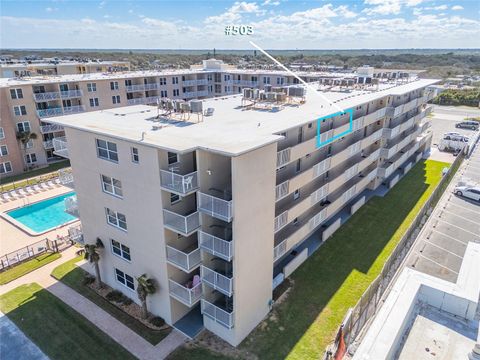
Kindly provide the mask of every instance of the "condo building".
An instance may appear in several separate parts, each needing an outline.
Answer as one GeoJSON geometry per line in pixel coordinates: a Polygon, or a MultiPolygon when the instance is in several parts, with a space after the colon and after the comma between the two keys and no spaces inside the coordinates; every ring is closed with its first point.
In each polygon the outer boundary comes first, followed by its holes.
{"type": "MultiPolygon", "coordinates": [[[[1,110],[0,119],[0,145],[2,149],[0,160],[0,178],[15,175],[60,160],[53,150],[53,138],[64,136],[63,128],[58,125],[52,125],[48,120],[56,116],[81,113],[141,104],[156,104],[159,99],[203,99],[241,93],[245,87],[262,89],[266,86],[282,86],[298,84],[298,79],[286,72],[262,70],[242,70],[226,64],[219,60],[211,59],[185,70],[156,71],[98,72],[87,74],[82,73],[65,75],[26,76],[19,78],[0,78],[0,89],[1,110]],[[16,139],[17,135],[26,132],[34,133],[36,137],[23,142],[16,139]]],[[[362,67],[359,72],[350,74],[323,72],[319,73],[307,72],[298,74],[306,82],[318,82],[330,86],[373,86],[381,80],[397,79],[406,80],[409,75],[395,71],[390,72],[374,73],[371,67],[362,67]]]]}
{"type": "MultiPolygon", "coordinates": [[[[65,107],[60,104],[64,116],[48,118],[49,126],[61,127],[65,136],[53,139],[54,153],[70,158],[77,201],[68,205],[69,210],[79,214],[85,243],[94,243],[98,236],[105,244],[99,264],[104,282],[137,301],[135,277],[145,274],[157,282],[158,291],[148,298],[149,310],[190,337],[204,327],[236,347],[265,317],[273,305],[272,291],[288,276],[346,220],[345,214],[354,213],[380,187],[389,188],[430,150],[431,138],[427,116],[430,109],[426,104],[433,95],[425,89],[436,80],[386,81],[360,86],[345,74],[333,82],[322,79],[307,86],[289,86],[293,80],[272,74],[273,86],[267,86],[262,76],[240,74],[232,70],[213,70],[201,72],[168,75],[166,90],[161,90],[160,77],[150,77],[145,73],[126,85],[122,78],[96,81],[99,103],[108,102],[112,96],[108,83],[117,81],[121,100],[112,108],[87,113],[65,114],[65,107]],[[184,102],[185,92],[170,81],[177,78],[200,98],[213,94],[221,97],[184,102]],[[168,97],[155,106],[146,106],[144,100],[161,91],[168,91],[168,97]],[[226,95],[236,90],[229,81],[245,81],[240,94],[226,95]],[[125,100],[126,86],[138,86],[140,90],[125,100]],[[126,106],[129,100],[137,100],[140,105],[126,106]],[[264,90],[250,89],[258,83],[264,90]],[[174,89],[179,89],[181,96],[173,95],[174,89]]],[[[89,81],[79,83],[79,87],[86,95],[89,81]]]]}

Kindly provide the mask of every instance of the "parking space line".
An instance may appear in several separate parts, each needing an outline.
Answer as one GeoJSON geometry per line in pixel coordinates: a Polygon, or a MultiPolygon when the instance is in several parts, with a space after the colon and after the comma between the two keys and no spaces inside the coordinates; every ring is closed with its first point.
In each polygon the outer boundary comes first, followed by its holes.
{"type": "Polygon", "coordinates": [[[461,259],[463,259],[463,256],[461,256],[450,251],[436,244],[426,240],[424,240],[424,242],[429,244],[439,249],[451,254],[452,255],[457,257],[461,259]]]}
{"type": "Polygon", "coordinates": [[[480,211],[476,211],[462,206],[456,204],[452,202],[449,202],[449,205],[452,205],[460,208],[464,210],[470,211],[474,213],[480,214],[480,211]]]}
{"type": "Polygon", "coordinates": [[[445,223],[449,225],[457,228],[461,230],[469,233],[479,238],[480,238],[480,235],[478,235],[470,231],[453,224],[450,223],[440,218],[438,218],[438,220],[445,223]]]}
{"type": "Polygon", "coordinates": [[[462,216],[456,214],[446,210],[445,208],[444,211],[445,212],[452,215],[463,219],[464,220],[468,221],[474,224],[475,225],[480,225],[479,223],[462,216]]]}
{"type": "Polygon", "coordinates": [[[422,254],[418,254],[418,256],[423,258],[433,263],[454,273],[458,275],[458,272],[452,269],[433,260],[422,254]]]}
{"type": "Polygon", "coordinates": [[[435,229],[431,229],[435,232],[441,235],[449,238],[457,242],[466,246],[466,243],[452,236],[439,231],[435,229]]]}

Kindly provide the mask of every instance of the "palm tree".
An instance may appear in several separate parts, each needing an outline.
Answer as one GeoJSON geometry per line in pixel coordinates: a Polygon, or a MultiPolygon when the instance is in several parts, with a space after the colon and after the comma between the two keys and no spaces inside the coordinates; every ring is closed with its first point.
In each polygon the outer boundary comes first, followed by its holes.
{"type": "Polygon", "coordinates": [[[137,278],[137,293],[139,298],[142,303],[142,318],[146,319],[148,314],[147,304],[146,300],[148,295],[155,293],[157,289],[156,288],[154,280],[147,277],[146,274],[144,274],[137,278]]]}
{"type": "MultiPolygon", "coordinates": [[[[28,144],[30,140],[34,140],[37,139],[37,134],[29,131],[20,131],[22,132],[17,132],[16,136],[18,141],[19,140],[22,144],[23,150],[25,155],[26,155],[27,145],[28,144]]],[[[27,162],[26,164],[26,160],[24,157],[25,164],[25,168],[29,167],[28,166],[27,162]]]]}
{"type": "Polygon", "coordinates": [[[95,244],[86,244],[84,247],[84,258],[88,261],[94,265],[95,269],[97,282],[97,287],[102,289],[103,285],[103,284],[101,280],[100,272],[98,263],[100,259],[100,255],[98,251],[99,249],[103,249],[104,247],[103,243],[100,238],[97,238],[95,244]]]}

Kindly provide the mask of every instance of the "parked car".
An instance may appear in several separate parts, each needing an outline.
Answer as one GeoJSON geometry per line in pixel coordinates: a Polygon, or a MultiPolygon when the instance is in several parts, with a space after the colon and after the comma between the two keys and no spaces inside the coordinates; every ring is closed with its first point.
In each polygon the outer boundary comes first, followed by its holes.
{"type": "Polygon", "coordinates": [[[466,136],[462,135],[458,133],[452,132],[448,132],[450,133],[445,133],[443,137],[444,140],[450,140],[455,141],[468,142],[469,140],[470,139],[466,136]]]}
{"type": "Polygon", "coordinates": [[[454,126],[457,128],[461,128],[475,130],[475,131],[479,129],[480,125],[480,123],[476,121],[464,121],[459,123],[458,123],[454,126]]]}
{"type": "Polygon", "coordinates": [[[464,197],[480,202],[480,185],[470,185],[466,184],[468,185],[457,185],[454,190],[454,193],[458,196],[464,197]]]}

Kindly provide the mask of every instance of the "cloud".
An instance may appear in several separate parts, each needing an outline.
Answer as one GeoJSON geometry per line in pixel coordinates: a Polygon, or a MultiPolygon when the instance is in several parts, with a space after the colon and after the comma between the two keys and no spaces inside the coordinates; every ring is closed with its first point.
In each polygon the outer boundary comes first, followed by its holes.
{"type": "Polygon", "coordinates": [[[262,6],[268,6],[266,5],[276,6],[280,5],[280,1],[269,0],[265,0],[262,4],[262,6]]]}
{"type": "Polygon", "coordinates": [[[458,5],[453,5],[451,9],[455,11],[463,10],[464,8],[462,6],[458,5]]]}
{"type": "Polygon", "coordinates": [[[59,10],[60,9],[52,7],[48,7],[44,9],[46,10],[44,11],[51,13],[51,12],[55,12],[59,10]]]}
{"type": "Polygon", "coordinates": [[[98,8],[101,9],[106,5],[106,1],[102,1],[98,4],[98,8]]]}
{"type": "Polygon", "coordinates": [[[112,18],[113,17],[107,14],[106,14],[102,17],[106,19],[112,18]]]}
{"type": "Polygon", "coordinates": [[[372,7],[367,7],[361,11],[369,15],[396,15],[400,13],[403,6],[410,7],[414,7],[420,4],[426,0],[364,0],[364,5],[372,7]]]}
{"type": "Polygon", "coordinates": [[[204,21],[205,24],[220,25],[224,26],[227,25],[232,24],[241,20],[243,14],[249,14],[264,15],[266,11],[261,9],[255,2],[250,3],[243,1],[241,2],[236,2],[222,14],[214,16],[207,17],[204,21]]]}
{"type": "Polygon", "coordinates": [[[92,25],[90,24],[95,24],[96,21],[92,19],[88,18],[85,18],[81,19],[81,21],[83,24],[92,25]]]}

